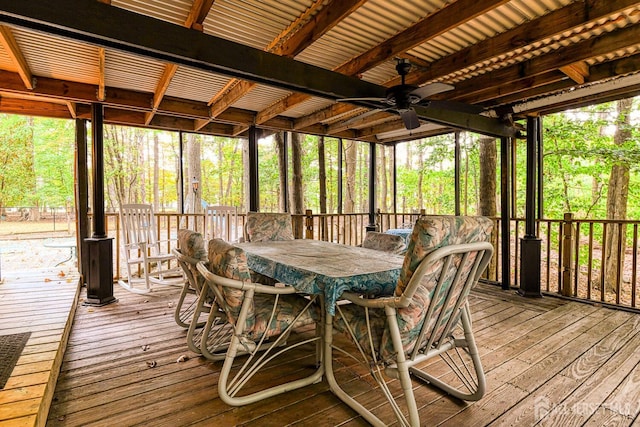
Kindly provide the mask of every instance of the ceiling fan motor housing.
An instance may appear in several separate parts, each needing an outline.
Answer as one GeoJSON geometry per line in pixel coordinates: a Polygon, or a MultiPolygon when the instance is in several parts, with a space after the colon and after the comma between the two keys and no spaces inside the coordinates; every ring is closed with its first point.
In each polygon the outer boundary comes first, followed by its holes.
{"type": "Polygon", "coordinates": [[[411,94],[418,87],[411,85],[398,85],[392,87],[388,89],[386,98],[388,104],[396,107],[402,110],[411,108],[411,105],[419,102],[421,98],[419,96],[411,94]]]}

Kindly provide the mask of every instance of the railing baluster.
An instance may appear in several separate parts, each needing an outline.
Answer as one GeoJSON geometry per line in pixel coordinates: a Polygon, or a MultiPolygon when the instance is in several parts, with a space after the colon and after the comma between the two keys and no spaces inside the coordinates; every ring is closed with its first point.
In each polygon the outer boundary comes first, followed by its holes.
{"type": "Polygon", "coordinates": [[[634,224],[633,228],[633,232],[632,257],[632,266],[631,289],[631,306],[636,308],[636,296],[637,274],[638,252],[638,224],[634,224]]]}

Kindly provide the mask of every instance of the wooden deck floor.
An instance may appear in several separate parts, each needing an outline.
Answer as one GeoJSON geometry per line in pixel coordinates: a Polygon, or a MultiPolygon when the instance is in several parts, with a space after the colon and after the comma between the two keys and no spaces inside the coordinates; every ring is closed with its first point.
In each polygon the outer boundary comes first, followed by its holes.
{"type": "Polygon", "coordinates": [[[79,276],[66,267],[45,270],[4,273],[3,283],[0,283],[0,334],[9,334],[31,332],[30,337],[9,379],[0,393],[0,427],[45,425],[68,337],[79,294],[79,276]]]}
{"type": "MultiPolygon", "coordinates": [[[[546,425],[639,425],[640,395],[640,315],[551,298],[530,300],[482,284],[472,294],[472,309],[475,331],[487,375],[488,392],[480,402],[468,404],[450,398],[429,387],[419,387],[417,391],[422,419],[426,425],[478,426],[493,425],[509,426],[546,425]]],[[[360,426],[366,423],[328,391],[326,382],[240,408],[228,407],[218,398],[216,385],[220,364],[204,360],[186,349],[184,331],[173,322],[173,305],[177,290],[160,291],[151,296],[129,294],[115,286],[119,303],[100,308],[78,306],[47,421],[48,426],[150,426],[281,426],[285,425],[318,426],[360,426]],[[176,362],[184,354],[189,360],[176,362]]],[[[371,392],[372,383],[347,360],[339,359],[338,380],[370,402],[378,402],[371,392]]],[[[270,369],[271,375],[282,376],[289,369],[307,369],[313,361],[301,354],[297,361],[270,369]]],[[[381,404],[378,413],[392,425],[395,419],[381,404]]]]}

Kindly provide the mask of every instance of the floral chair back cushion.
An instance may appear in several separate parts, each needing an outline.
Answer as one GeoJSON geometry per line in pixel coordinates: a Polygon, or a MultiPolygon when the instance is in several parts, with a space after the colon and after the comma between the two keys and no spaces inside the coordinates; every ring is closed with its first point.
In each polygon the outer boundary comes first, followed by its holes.
{"type": "MultiPolygon", "coordinates": [[[[206,252],[203,238],[201,234],[187,229],[180,229],[178,232],[178,238],[177,240],[178,248],[183,255],[194,259],[197,261],[207,261],[207,252],[206,252]]],[[[186,266],[190,272],[191,278],[195,283],[190,284],[199,292],[204,286],[204,279],[197,270],[195,264],[186,263],[186,266]]]]}
{"type": "Polygon", "coordinates": [[[203,236],[199,233],[186,229],[180,229],[178,232],[178,247],[182,253],[182,254],[200,261],[207,261],[207,252],[205,248],[203,236]]]}
{"type": "MultiPolygon", "coordinates": [[[[485,217],[443,216],[424,216],[417,220],[408,245],[407,251],[396,289],[396,295],[400,296],[404,291],[420,262],[430,253],[436,249],[447,245],[489,241],[493,227],[493,222],[485,217]]],[[[430,304],[435,303],[435,309],[429,321],[425,338],[442,332],[447,319],[452,315],[452,307],[444,307],[446,294],[454,278],[456,270],[461,258],[445,274],[444,284],[438,296],[432,294],[443,267],[442,263],[434,265],[420,280],[420,284],[414,293],[412,301],[408,307],[397,309],[397,317],[404,350],[409,353],[416,344],[416,340],[421,330],[430,304]],[[436,327],[435,323],[441,311],[445,309],[445,315],[441,318],[444,322],[436,327]]],[[[388,328],[383,334],[380,346],[383,357],[388,356],[394,351],[388,328]]],[[[462,271],[462,277],[467,277],[470,271],[462,271]]],[[[459,290],[454,290],[454,296],[460,294],[459,290]]]]}
{"type": "MultiPolygon", "coordinates": [[[[221,239],[216,238],[209,240],[209,268],[212,273],[220,276],[244,282],[251,282],[250,270],[247,265],[247,259],[244,250],[233,245],[221,239]]],[[[244,291],[227,287],[222,287],[221,291],[224,296],[227,314],[234,323],[237,319],[244,299],[244,291]]],[[[248,325],[252,323],[254,318],[254,310],[252,305],[247,316],[248,325]]]]}
{"type": "Polygon", "coordinates": [[[400,236],[372,231],[368,231],[362,243],[362,247],[371,249],[399,254],[403,253],[405,249],[405,242],[404,238],[400,236]]]}
{"type": "Polygon", "coordinates": [[[272,213],[248,212],[246,219],[246,229],[248,240],[252,242],[294,240],[291,215],[287,213],[272,213]]]}

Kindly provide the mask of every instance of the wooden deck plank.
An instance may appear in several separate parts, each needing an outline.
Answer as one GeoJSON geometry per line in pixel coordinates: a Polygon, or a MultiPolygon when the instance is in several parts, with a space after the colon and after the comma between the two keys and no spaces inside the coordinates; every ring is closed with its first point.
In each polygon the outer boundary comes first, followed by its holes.
{"type": "Polygon", "coordinates": [[[2,318],[0,325],[0,333],[5,334],[31,331],[31,335],[6,385],[0,392],[0,426],[45,426],[62,359],[66,346],[80,289],[78,274],[58,269],[49,269],[5,274],[0,287],[0,311],[2,318]]]}
{"type": "MultiPolygon", "coordinates": [[[[59,371],[47,422],[51,427],[116,425],[193,426],[226,425],[265,426],[273,425],[362,426],[367,424],[329,391],[326,381],[254,404],[236,408],[224,404],[218,397],[216,383],[222,362],[209,362],[188,351],[185,342],[186,332],[173,321],[173,311],[178,289],[164,289],[149,295],[134,295],[115,286],[118,303],[99,308],[79,306],[65,308],[66,298],[58,291],[69,286],[67,277],[54,282],[56,271],[25,275],[33,289],[50,299],[51,313],[40,308],[33,316],[26,314],[15,305],[34,305],[21,286],[11,283],[6,292],[0,286],[0,313],[19,320],[18,324],[0,326],[0,330],[21,331],[36,327],[8,385],[10,392],[0,391],[0,426],[42,425],[42,398],[54,390],[42,381],[53,371],[59,371]],[[65,317],[75,309],[74,325],[66,340],[66,353],[55,348],[58,338],[69,329],[65,317]],[[176,363],[181,354],[189,357],[186,362],[176,363]],[[157,361],[156,368],[149,368],[146,361],[157,361]]],[[[430,425],[529,425],[541,420],[541,425],[601,425],[608,423],[631,425],[638,420],[637,401],[640,395],[640,315],[554,298],[529,299],[493,286],[481,285],[472,294],[470,303],[476,336],[487,375],[488,393],[479,402],[464,403],[443,395],[438,389],[413,383],[422,418],[430,425]],[[579,408],[582,401],[593,406],[577,415],[565,413],[567,408],[579,408]],[[631,404],[635,405],[630,413],[620,412],[631,404]]],[[[390,424],[394,424],[394,417],[364,370],[345,357],[337,356],[336,376],[345,389],[374,407],[373,411],[390,424]]],[[[308,355],[301,354],[286,364],[274,364],[260,381],[266,385],[279,376],[293,375],[311,363],[308,355]]],[[[430,371],[446,377],[450,370],[438,359],[426,362],[430,371]]],[[[388,383],[392,391],[398,391],[397,380],[388,383]]]]}

